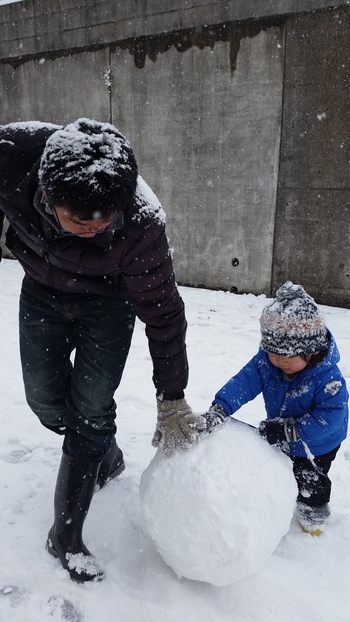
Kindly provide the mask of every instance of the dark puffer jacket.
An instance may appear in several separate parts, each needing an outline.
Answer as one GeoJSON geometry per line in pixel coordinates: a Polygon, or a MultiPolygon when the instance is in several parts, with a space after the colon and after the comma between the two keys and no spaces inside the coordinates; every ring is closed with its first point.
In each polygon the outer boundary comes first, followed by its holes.
{"type": "Polygon", "coordinates": [[[154,370],[153,380],[158,391],[177,397],[187,385],[188,371],[185,342],[186,324],[183,302],[176,287],[171,256],[165,231],[164,213],[157,199],[145,182],[139,177],[134,203],[120,218],[115,231],[107,231],[87,240],[74,235],[57,235],[55,222],[46,212],[40,201],[40,191],[38,187],[38,167],[48,136],[61,127],[37,122],[25,122],[0,126],[0,209],[10,222],[6,238],[6,244],[32,280],[62,295],[97,295],[112,296],[121,289],[127,289],[137,315],[145,324],[154,370]]]}

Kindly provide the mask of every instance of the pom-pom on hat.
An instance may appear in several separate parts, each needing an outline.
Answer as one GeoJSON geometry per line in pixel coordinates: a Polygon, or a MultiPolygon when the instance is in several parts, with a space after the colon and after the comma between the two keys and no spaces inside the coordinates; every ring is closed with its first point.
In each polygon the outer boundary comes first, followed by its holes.
{"type": "Polygon", "coordinates": [[[314,300],[301,286],[288,281],[276,291],[276,299],[264,308],[260,319],[261,337],[261,346],[266,352],[289,357],[305,355],[328,349],[327,328],[314,300]]]}

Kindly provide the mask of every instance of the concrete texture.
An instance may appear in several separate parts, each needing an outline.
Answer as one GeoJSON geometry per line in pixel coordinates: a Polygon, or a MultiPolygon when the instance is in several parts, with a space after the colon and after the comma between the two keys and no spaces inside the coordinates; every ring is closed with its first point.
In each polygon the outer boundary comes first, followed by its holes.
{"type": "Polygon", "coordinates": [[[275,238],[273,281],[274,287],[287,278],[302,281],[305,287],[319,299],[329,304],[350,304],[350,262],[348,250],[350,239],[349,219],[350,155],[350,106],[349,95],[350,73],[350,40],[349,11],[342,9],[336,11],[291,18],[288,22],[286,40],[285,82],[280,167],[275,238]]]}
{"type": "Polygon", "coordinates": [[[342,5],[347,6],[349,2],[343,1],[336,2],[329,0],[225,0],[144,0],[51,0],[49,6],[46,0],[25,0],[25,2],[11,4],[0,7],[0,58],[7,59],[36,55],[42,50],[49,52],[84,49],[135,38],[146,37],[187,29],[201,30],[211,25],[227,22],[266,18],[279,15],[283,16],[301,12],[316,11],[342,5]]]}
{"type": "Polygon", "coordinates": [[[109,51],[105,49],[97,52],[59,57],[54,60],[45,59],[31,60],[24,64],[19,65],[16,69],[10,65],[0,65],[0,93],[2,93],[2,106],[0,114],[1,123],[37,119],[54,123],[61,123],[65,124],[82,116],[91,116],[103,120],[110,121],[109,66],[109,51]]]}
{"type": "Polygon", "coordinates": [[[159,196],[167,214],[168,231],[174,250],[174,261],[178,280],[183,283],[242,292],[268,290],[270,285],[277,178],[282,91],[283,51],[283,32],[279,29],[271,29],[241,40],[235,73],[231,75],[229,42],[218,43],[211,49],[198,50],[194,47],[182,54],[173,49],[158,57],[155,63],[148,61],[142,71],[137,70],[130,55],[119,50],[112,57],[112,67],[117,69],[113,83],[113,119],[128,135],[142,164],[141,172],[159,196]]]}

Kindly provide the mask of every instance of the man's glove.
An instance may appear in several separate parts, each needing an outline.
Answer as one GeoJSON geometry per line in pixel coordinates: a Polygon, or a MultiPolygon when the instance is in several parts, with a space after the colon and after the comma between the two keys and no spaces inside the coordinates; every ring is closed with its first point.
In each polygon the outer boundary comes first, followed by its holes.
{"type": "Polygon", "coordinates": [[[290,454],[290,442],[298,440],[298,436],[296,431],[294,418],[275,418],[274,419],[266,420],[260,422],[258,430],[260,436],[270,444],[279,447],[282,451],[288,455],[290,454]]]}
{"type": "Polygon", "coordinates": [[[199,433],[205,429],[205,422],[201,416],[195,416],[184,398],[175,400],[166,400],[162,401],[158,396],[157,401],[157,409],[158,415],[156,429],[152,441],[154,447],[161,447],[164,454],[168,457],[172,456],[176,450],[185,451],[189,449],[194,445],[198,443],[199,437],[199,433]]]}
{"type": "Polygon", "coordinates": [[[222,426],[225,420],[229,417],[224,409],[220,404],[216,403],[211,406],[208,411],[201,416],[204,421],[204,428],[201,435],[207,434],[211,434],[215,430],[216,430],[222,426]]]}

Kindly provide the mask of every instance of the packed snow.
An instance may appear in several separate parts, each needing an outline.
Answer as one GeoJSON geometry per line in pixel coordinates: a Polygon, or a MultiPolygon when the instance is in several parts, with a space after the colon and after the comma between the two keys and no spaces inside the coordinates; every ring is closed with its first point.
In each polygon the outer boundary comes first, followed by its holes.
{"type": "Polygon", "coordinates": [[[228,418],[221,429],[203,439],[192,451],[166,458],[160,449],[142,475],[140,488],[142,513],[147,529],[164,561],[181,577],[208,582],[213,585],[222,587],[253,574],[267,561],[284,535],[288,532],[293,515],[297,490],[290,459],[279,450],[270,446],[259,435],[256,429],[228,418]]]}
{"type": "MultiPolygon", "coordinates": [[[[332,514],[324,534],[317,538],[302,532],[294,516],[288,532],[260,569],[249,576],[222,588],[206,582],[178,577],[156,549],[141,512],[140,480],[156,453],[151,443],[156,417],[154,390],[151,379],[152,370],[143,326],[138,321],[123,380],[118,392],[118,441],[124,452],[127,470],[95,495],[85,525],[84,533],[86,544],[104,566],[105,578],[100,584],[86,586],[73,583],[57,561],[45,551],[46,536],[53,519],[53,494],[61,452],[61,439],[41,426],[26,404],[21,377],[18,343],[18,300],[23,270],[16,261],[4,260],[0,266],[1,356],[1,410],[0,485],[1,513],[0,622],[95,622],[100,620],[136,622],[349,622],[350,594],[350,440],[344,441],[330,472],[333,481],[332,514]]],[[[265,296],[241,295],[180,287],[187,311],[190,378],[186,396],[195,412],[202,412],[208,408],[216,391],[256,353],[259,342],[259,319],[262,309],[268,301],[265,296]]],[[[322,305],[326,321],[337,342],[341,356],[340,367],[350,386],[350,310],[322,305]]],[[[265,417],[263,402],[260,397],[237,412],[237,416],[255,425],[265,417]]],[[[232,514],[231,499],[220,499],[221,506],[232,514]]],[[[247,527],[254,529],[256,516],[247,515],[247,527]]],[[[233,474],[239,482],[242,472],[237,468],[233,474]]],[[[192,502],[194,515],[198,508],[194,498],[192,502]]],[[[275,478],[280,477],[277,464],[275,478]]],[[[209,448],[210,437],[204,440],[209,448]]]]}

